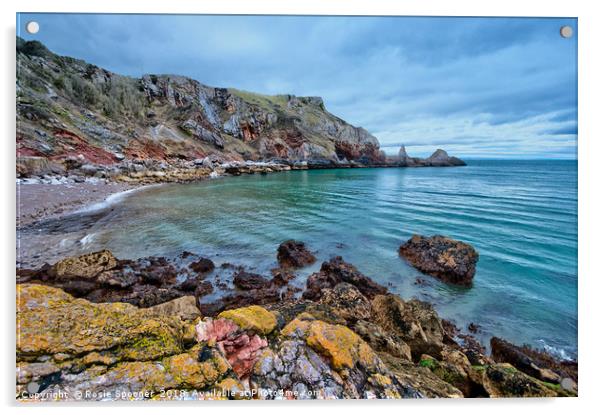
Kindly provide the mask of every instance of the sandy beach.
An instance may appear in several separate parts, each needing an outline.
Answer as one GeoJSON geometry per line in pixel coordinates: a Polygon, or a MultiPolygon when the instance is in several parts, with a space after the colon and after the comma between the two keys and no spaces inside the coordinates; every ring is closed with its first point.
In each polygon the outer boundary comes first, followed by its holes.
{"type": "Polygon", "coordinates": [[[140,186],[131,184],[99,181],[67,184],[17,183],[17,218],[17,228],[23,227],[44,219],[56,218],[83,208],[92,204],[101,202],[111,195],[135,188],[140,186]]]}

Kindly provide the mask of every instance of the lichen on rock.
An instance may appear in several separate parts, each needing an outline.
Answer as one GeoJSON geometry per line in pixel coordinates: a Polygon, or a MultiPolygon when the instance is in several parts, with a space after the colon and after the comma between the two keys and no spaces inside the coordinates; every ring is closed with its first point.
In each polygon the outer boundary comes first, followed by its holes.
{"type": "Polygon", "coordinates": [[[222,318],[230,320],[237,324],[242,330],[251,330],[261,334],[266,335],[273,331],[277,324],[275,315],[264,308],[260,306],[253,305],[253,306],[224,311],[218,315],[218,318],[222,318]]]}

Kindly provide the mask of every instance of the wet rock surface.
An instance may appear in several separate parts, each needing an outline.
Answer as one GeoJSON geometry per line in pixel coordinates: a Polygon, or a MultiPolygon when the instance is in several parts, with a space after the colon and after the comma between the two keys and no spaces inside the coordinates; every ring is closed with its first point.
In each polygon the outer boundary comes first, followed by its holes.
{"type": "Polygon", "coordinates": [[[479,256],[475,249],[468,244],[439,235],[428,237],[415,235],[405,243],[400,246],[399,251],[400,256],[404,258],[412,265],[422,272],[440,279],[445,282],[470,287],[476,271],[476,266],[479,256]]]}

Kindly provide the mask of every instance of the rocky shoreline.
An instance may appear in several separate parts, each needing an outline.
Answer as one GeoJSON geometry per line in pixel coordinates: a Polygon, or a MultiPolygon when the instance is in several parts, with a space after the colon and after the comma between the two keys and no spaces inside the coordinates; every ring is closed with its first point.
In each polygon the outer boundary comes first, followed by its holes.
{"type": "Polygon", "coordinates": [[[17,269],[17,398],[24,400],[54,399],[59,393],[62,400],[135,399],[269,399],[479,397],[536,397],[577,396],[577,363],[558,361],[547,354],[495,338],[491,342],[491,355],[468,333],[462,333],[454,324],[441,318],[430,304],[414,299],[401,299],[339,257],[330,258],[304,282],[297,281],[296,271],[316,260],[307,246],[300,241],[285,241],[275,253],[279,265],[269,276],[254,274],[235,264],[215,265],[211,259],[186,251],[174,258],[152,257],[120,261],[107,250],[69,258],[35,269],[17,269]]]}

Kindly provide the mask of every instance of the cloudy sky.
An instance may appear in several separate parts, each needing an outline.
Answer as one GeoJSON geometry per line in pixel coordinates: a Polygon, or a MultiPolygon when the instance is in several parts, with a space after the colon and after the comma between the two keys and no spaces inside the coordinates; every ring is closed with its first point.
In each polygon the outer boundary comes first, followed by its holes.
{"type": "Polygon", "coordinates": [[[135,76],[145,73],[168,73],[186,75],[212,86],[231,87],[269,94],[317,95],[324,98],[328,110],[355,125],[363,126],[378,138],[386,152],[394,154],[403,143],[411,155],[424,156],[439,146],[462,158],[576,158],[577,122],[577,24],[576,19],[376,17],[118,15],[21,14],[18,20],[18,34],[27,39],[39,39],[56,53],[80,58],[118,73],[135,76]],[[29,20],[39,21],[41,29],[37,35],[28,35],[23,28],[29,20]],[[561,25],[571,25],[576,35],[568,40],[558,35],[561,25]]]}

